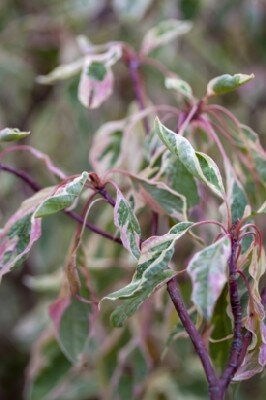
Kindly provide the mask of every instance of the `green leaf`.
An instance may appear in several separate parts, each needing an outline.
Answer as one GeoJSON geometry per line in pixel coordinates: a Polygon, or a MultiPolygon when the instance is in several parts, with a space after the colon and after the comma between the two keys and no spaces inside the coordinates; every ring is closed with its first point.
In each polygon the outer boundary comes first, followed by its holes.
{"type": "Polygon", "coordinates": [[[0,131],[0,143],[3,142],[7,142],[20,140],[30,135],[30,132],[21,132],[19,129],[15,128],[6,128],[0,131]]]}
{"type": "Polygon", "coordinates": [[[166,234],[162,236],[152,236],[143,243],[142,242],[141,253],[136,271],[131,282],[125,287],[104,297],[102,301],[106,299],[111,300],[123,300],[122,304],[112,313],[111,318],[112,324],[117,327],[121,327],[124,323],[126,319],[130,317],[149,296],[161,285],[175,275],[175,271],[170,269],[168,265],[174,253],[174,246],[177,240],[185,234],[192,227],[193,223],[191,222],[181,222],[176,225],[166,234]]]}
{"type": "Polygon", "coordinates": [[[192,291],[192,300],[199,311],[207,320],[210,320],[212,316],[214,307],[220,295],[227,280],[227,276],[226,269],[231,247],[229,238],[223,236],[223,238],[195,254],[189,263],[187,271],[191,278],[193,286],[192,291]]]}
{"type": "Polygon", "coordinates": [[[104,64],[103,64],[99,62],[95,61],[91,63],[88,68],[87,73],[90,78],[97,81],[103,81],[107,73],[107,70],[104,64]]]}
{"type": "Polygon", "coordinates": [[[217,195],[224,200],[224,188],[220,172],[216,164],[210,157],[205,154],[200,152],[196,152],[188,140],[167,128],[156,117],[155,125],[157,133],[162,141],[170,151],[172,153],[176,155],[178,159],[190,173],[194,177],[202,181],[217,195]]]}
{"type": "Polygon", "coordinates": [[[248,203],[247,197],[244,190],[235,173],[232,169],[232,166],[225,160],[225,165],[227,185],[227,195],[231,211],[231,222],[234,223],[240,220],[244,217],[250,214],[250,207],[248,203]]]}
{"type": "Polygon", "coordinates": [[[61,348],[64,353],[69,360],[73,363],[77,363],[84,352],[88,341],[89,331],[89,314],[91,310],[91,305],[77,300],[73,298],[68,306],[64,311],[61,317],[60,323],[59,336],[59,340],[61,348]]]}
{"type": "Polygon", "coordinates": [[[38,207],[35,212],[34,216],[35,218],[42,217],[53,214],[61,210],[70,206],[77,199],[81,192],[88,178],[88,172],[83,172],[82,174],[73,180],[66,184],[60,187],[47,199],[42,202],[38,207]]]}
{"type": "Polygon", "coordinates": [[[180,161],[175,155],[168,151],[163,156],[162,166],[162,170],[163,176],[165,176],[170,187],[182,195],[186,198],[188,208],[195,206],[199,203],[199,196],[196,182],[194,177],[180,161]]]}
{"type": "Polygon", "coordinates": [[[254,74],[248,75],[239,73],[234,75],[226,74],[214,78],[208,83],[207,88],[207,95],[210,96],[219,95],[231,92],[232,91],[245,84],[254,78],[254,74]]]}
{"type": "Polygon", "coordinates": [[[223,291],[216,304],[211,321],[212,331],[211,336],[216,342],[209,341],[210,354],[212,359],[216,367],[221,371],[223,370],[228,360],[228,355],[230,350],[231,342],[230,338],[218,342],[218,340],[222,339],[229,336],[232,332],[232,322],[228,315],[226,311],[228,304],[227,298],[228,292],[225,287],[223,291]]]}
{"type": "Polygon", "coordinates": [[[52,336],[41,343],[38,347],[38,354],[33,354],[33,359],[36,358],[37,364],[36,362],[37,370],[35,367],[34,375],[31,377],[29,389],[29,398],[32,400],[48,399],[51,395],[58,387],[69,371],[71,367],[70,363],[65,357],[62,353],[56,341],[52,336]]]}
{"type": "Polygon", "coordinates": [[[117,187],[117,197],[114,212],[114,222],[116,226],[120,232],[122,242],[125,248],[130,251],[133,256],[138,259],[140,255],[140,239],[141,229],[139,223],[129,202],[125,198],[119,189],[117,187]]]}
{"type": "Polygon", "coordinates": [[[175,19],[167,19],[169,20],[162,21],[156,26],[150,29],[144,37],[141,48],[141,54],[147,54],[151,52],[151,51],[172,41],[181,35],[188,33],[192,27],[192,23],[189,21],[182,21],[175,19]]]}
{"type": "Polygon", "coordinates": [[[186,211],[186,200],[184,196],[173,190],[164,183],[162,182],[157,182],[143,178],[131,175],[130,177],[133,183],[135,189],[139,194],[145,202],[148,205],[156,212],[159,214],[165,214],[170,216],[179,220],[187,220],[186,211]]]}

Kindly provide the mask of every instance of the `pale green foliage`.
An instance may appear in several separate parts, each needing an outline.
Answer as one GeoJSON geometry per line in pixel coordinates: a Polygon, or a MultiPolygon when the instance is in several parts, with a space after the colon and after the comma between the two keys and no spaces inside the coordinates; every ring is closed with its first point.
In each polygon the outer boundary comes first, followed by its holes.
{"type": "Polygon", "coordinates": [[[207,320],[211,319],[215,304],[219,297],[227,280],[227,274],[226,269],[231,247],[229,238],[225,237],[195,254],[189,263],[187,270],[192,280],[193,285],[192,290],[192,300],[199,311],[207,320]]]}

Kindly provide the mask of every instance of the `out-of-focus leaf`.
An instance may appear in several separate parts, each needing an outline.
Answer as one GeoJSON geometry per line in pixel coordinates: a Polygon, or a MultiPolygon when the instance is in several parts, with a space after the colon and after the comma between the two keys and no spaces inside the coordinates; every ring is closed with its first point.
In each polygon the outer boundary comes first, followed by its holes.
{"type": "Polygon", "coordinates": [[[188,99],[189,99],[193,98],[193,94],[192,89],[189,84],[185,81],[179,78],[177,78],[167,77],[165,81],[165,87],[168,89],[172,89],[176,91],[183,96],[188,99]]]}
{"type": "Polygon", "coordinates": [[[195,254],[188,264],[187,271],[191,278],[193,286],[192,291],[192,300],[199,311],[207,320],[210,320],[212,316],[215,304],[219,297],[226,282],[227,278],[226,269],[231,246],[229,238],[223,236],[223,238],[195,254]]]}
{"type": "Polygon", "coordinates": [[[254,74],[248,75],[239,73],[234,75],[226,74],[214,78],[208,83],[207,88],[207,95],[210,96],[219,95],[227,93],[233,91],[244,84],[245,84],[254,78],[254,74]]]}
{"type": "Polygon", "coordinates": [[[19,129],[15,128],[6,128],[0,131],[0,144],[1,142],[5,142],[16,141],[22,139],[30,135],[30,132],[21,132],[19,129]]]}
{"type": "Polygon", "coordinates": [[[135,1],[129,0],[113,0],[113,4],[114,8],[121,18],[127,20],[138,20],[142,19],[149,7],[153,1],[154,0],[133,0],[135,1]]]}
{"type": "Polygon", "coordinates": [[[121,239],[124,246],[137,260],[140,255],[140,239],[141,229],[138,221],[130,204],[125,198],[119,189],[117,187],[117,195],[116,202],[114,210],[114,222],[116,226],[119,230],[121,235],[121,239]]]}
{"type": "Polygon", "coordinates": [[[79,361],[80,357],[85,350],[87,344],[89,333],[89,314],[91,310],[91,305],[77,300],[73,298],[70,303],[65,309],[62,314],[60,322],[59,335],[59,342],[62,350],[66,356],[71,362],[75,363],[79,361]]]}
{"type": "Polygon", "coordinates": [[[174,253],[174,246],[177,240],[187,232],[192,227],[193,223],[191,222],[183,222],[176,225],[166,234],[162,236],[152,236],[143,243],[142,242],[141,253],[136,271],[131,282],[125,287],[104,297],[104,299],[115,300],[123,300],[123,303],[111,314],[111,320],[113,325],[119,327],[123,325],[126,319],[130,317],[139,307],[154,291],[157,288],[175,275],[175,271],[170,269],[168,265],[174,253]]]}
{"type": "Polygon", "coordinates": [[[170,151],[172,153],[176,155],[178,159],[192,175],[202,181],[217,195],[221,198],[224,199],[224,188],[220,172],[216,164],[210,157],[205,154],[200,152],[196,152],[188,140],[167,128],[156,117],[155,123],[156,129],[159,136],[162,141],[170,151]]]}
{"type": "Polygon", "coordinates": [[[110,66],[114,65],[118,61],[122,54],[121,47],[118,43],[109,48],[106,53],[95,55],[89,55],[85,57],[83,69],[78,89],[78,99],[85,107],[93,109],[98,107],[112,95],[113,87],[114,77],[110,66]]]}
{"type": "Polygon", "coordinates": [[[18,210],[8,221],[0,233],[0,278],[14,267],[22,262],[28,254],[34,242],[38,240],[41,235],[41,217],[53,214],[71,205],[77,199],[81,192],[88,176],[87,172],[83,172],[80,176],[56,187],[45,188],[24,202],[18,210]]]}
{"type": "Polygon", "coordinates": [[[188,21],[182,21],[175,19],[170,19],[168,20],[162,21],[156,26],[150,29],[144,37],[142,44],[141,49],[142,54],[147,54],[151,52],[151,51],[172,41],[181,35],[188,33],[192,27],[192,23],[188,21]]]}
{"type": "Polygon", "coordinates": [[[231,342],[229,338],[227,340],[217,341],[229,336],[232,332],[232,322],[227,313],[226,310],[228,306],[227,296],[228,290],[227,292],[226,287],[223,291],[216,304],[211,321],[212,330],[211,335],[215,342],[210,341],[209,344],[210,354],[213,361],[216,367],[221,371],[222,371],[226,364],[228,360],[228,356],[230,349],[231,342]]]}
{"type": "Polygon", "coordinates": [[[35,365],[35,369],[32,374],[29,384],[29,398],[32,400],[48,399],[64,379],[71,368],[71,364],[62,353],[54,337],[49,337],[40,339],[32,358],[36,359],[35,365]]]}
{"type": "Polygon", "coordinates": [[[43,76],[39,76],[36,81],[41,84],[53,84],[59,81],[60,81],[71,78],[76,75],[81,71],[84,64],[84,58],[77,60],[72,63],[66,65],[62,65],[57,67],[52,71],[48,74],[43,76]]]}
{"type": "Polygon", "coordinates": [[[117,166],[120,158],[120,153],[122,145],[123,130],[124,130],[126,123],[124,119],[120,121],[115,121],[107,123],[101,126],[99,130],[95,134],[93,140],[92,146],[90,152],[90,162],[95,172],[101,175],[111,168],[117,166]]]}
{"type": "Polygon", "coordinates": [[[177,219],[182,220],[186,219],[186,200],[184,196],[173,190],[164,183],[162,182],[157,182],[143,178],[132,175],[130,177],[136,190],[142,198],[153,210],[159,214],[165,214],[177,219]]]}

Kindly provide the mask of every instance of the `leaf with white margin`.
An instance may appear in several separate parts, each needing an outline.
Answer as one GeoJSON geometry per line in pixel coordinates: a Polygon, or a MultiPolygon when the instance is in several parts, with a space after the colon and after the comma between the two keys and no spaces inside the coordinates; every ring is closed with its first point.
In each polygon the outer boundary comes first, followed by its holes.
{"type": "Polygon", "coordinates": [[[186,98],[188,99],[192,99],[193,98],[193,94],[191,86],[185,81],[179,78],[167,77],[165,80],[165,87],[168,89],[172,89],[176,91],[186,98]]]}
{"type": "Polygon", "coordinates": [[[192,175],[202,181],[217,195],[221,198],[224,199],[225,192],[221,175],[219,169],[213,160],[207,155],[200,152],[196,152],[188,140],[182,136],[175,133],[163,125],[157,117],[155,120],[155,127],[158,135],[162,141],[170,151],[172,153],[176,155],[178,159],[192,175]]]}
{"type": "Polygon", "coordinates": [[[193,286],[192,289],[192,300],[199,311],[207,320],[211,319],[216,302],[220,295],[227,280],[227,265],[231,247],[229,238],[223,236],[223,238],[195,254],[188,264],[187,271],[191,278],[193,286]]]}
{"type": "Polygon", "coordinates": [[[131,174],[130,177],[133,183],[134,188],[139,195],[152,209],[154,211],[159,214],[168,215],[179,220],[186,220],[187,217],[186,210],[187,212],[186,199],[184,196],[173,190],[169,187],[163,182],[158,182],[147,179],[140,176],[138,177],[131,174]]]}
{"type": "Polygon", "coordinates": [[[117,191],[117,195],[116,202],[114,210],[114,220],[115,226],[119,229],[122,243],[125,248],[130,251],[134,258],[138,260],[140,253],[140,241],[141,229],[139,223],[129,202],[125,198],[117,186],[115,185],[117,191]]]}
{"type": "Polygon", "coordinates": [[[114,326],[121,327],[124,323],[155,290],[176,274],[174,270],[170,269],[168,265],[172,258],[174,253],[174,247],[177,240],[190,230],[194,223],[191,222],[181,222],[172,227],[167,234],[160,236],[153,236],[142,243],[141,252],[136,271],[131,282],[125,287],[104,297],[102,301],[106,299],[111,300],[123,300],[123,303],[111,314],[111,321],[114,326]]]}
{"type": "Polygon", "coordinates": [[[71,206],[80,194],[84,186],[88,176],[87,172],[83,172],[80,176],[56,187],[51,187],[43,189],[30,198],[23,202],[21,206],[15,214],[9,219],[4,227],[0,232],[0,278],[22,262],[28,254],[32,246],[41,236],[41,217],[53,214],[67,207],[71,206]]]}
{"type": "Polygon", "coordinates": [[[15,128],[6,128],[0,131],[0,143],[3,142],[7,142],[20,140],[30,135],[30,132],[21,132],[19,129],[15,128]]]}
{"type": "Polygon", "coordinates": [[[193,24],[189,21],[182,21],[175,19],[167,19],[169,20],[162,21],[154,27],[150,29],[144,37],[141,48],[141,53],[146,55],[155,49],[166,44],[175,39],[179,36],[188,33],[191,29],[193,24]]]}
{"type": "Polygon", "coordinates": [[[57,82],[71,78],[78,74],[81,71],[84,64],[84,58],[81,58],[69,64],[61,65],[57,67],[48,74],[39,76],[36,79],[39,84],[50,85],[51,85],[57,82]]]}
{"type": "Polygon", "coordinates": [[[114,65],[118,61],[122,54],[121,46],[119,44],[115,44],[108,49],[105,53],[96,55],[89,55],[85,57],[83,69],[78,89],[78,100],[86,107],[92,109],[97,108],[105,101],[109,98],[113,91],[114,76],[110,66],[114,65]]]}
{"type": "Polygon", "coordinates": [[[250,75],[238,73],[234,75],[226,74],[214,78],[208,83],[207,88],[207,95],[210,96],[225,94],[230,92],[245,84],[254,78],[254,74],[250,74],[250,75]]]}

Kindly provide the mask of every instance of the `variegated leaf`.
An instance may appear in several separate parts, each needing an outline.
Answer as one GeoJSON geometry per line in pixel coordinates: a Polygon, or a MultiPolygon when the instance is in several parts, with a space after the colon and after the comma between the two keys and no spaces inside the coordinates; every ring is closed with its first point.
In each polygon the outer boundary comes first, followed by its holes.
{"type": "Polygon", "coordinates": [[[162,182],[155,182],[155,181],[132,175],[129,175],[132,181],[135,189],[139,194],[146,204],[150,206],[152,210],[159,214],[165,214],[177,219],[182,220],[187,220],[186,211],[186,200],[184,196],[173,190],[164,183],[162,182]]]}
{"type": "Polygon", "coordinates": [[[54,323],[57,337],[61,348],[63,352],[69,360],[71,362],[75,364],[80,360],[80,358],[85,351],[86,345],[88,341],[89,333],[89,314],[91,310],[91,305],[80,301],[74,298],[63,298],[55,301],[50,307],[50,316],[54,323]]]}
{"type": "Polygon", "coordinates": [[[193,98],[193,94],[192,89],[189,84],[185,81],[179,78],[167,77],[165,80],[165,87],[168,89],[172,89],[176,91],[176,92],[180,94],[184,97],[190,100],[191,99],[193,98]]]}
{"type": "Polygon", "coordinates": [[[156,117],[155,123],[156,129],[159,136],[162,141],[170,151],[172,153],[176,155],[178,159],[190,173],[193,176],[204,182],[213,192],[221,198],[224,199],[224,188],[220,172],[216,164],[210,157],[205,154],[200,152],[196,152],[188,140],[182,136],[174,133],[174,132],[167,128],[156,117]]]}
{"type": "Polygon", "coordinates": [[[174,247],[177,240],[186,233],[187,233],[194,223],[190,222],[181,222],[176,225],[166,234],[162,236],[152,236],[143,243],[142,242],[141,253],[136,271],[131,282],[125,287],[115,292],[110,294],[102,299],[116,300],[120,299],[123,300],[122,304],[112,313],[111,320],[114,326],[122,326],[127,318],[129,318],[150,295],[161,285],[174,276],[176,272],[174,270],[170,269],[168,265],[174,253],[174,247]]]}
{"type": "Polygon", "coordinates": [[[175,19],[171,19],[162,21],[156,26],[150,29],[144,37],[142,44],[141,49],[142,54],[148,54],[153,50],[157,48],[166,44],[175,39],[179,36],[188,33],[191,29],[193,24],[189,21],[182,21],[175,19]]]}
{"type": "Polygon", "coordinates": [[[138,259],[140,255],[140,239],[141,229],[138,221],[130,204],[125,198],[117,186],[117,195],[116,202],[114,210],[114,222],[117,228],[119,229],[122,242],[125,248],[131,252],[135,259],[138,259]]]}
{"type": "Polygon", "coordinates": [[[106,53],[98,55],[90,55],[85,58],[83,69],[78,89],[78,99],[85,107],[93,109],[98,107],[112,95],[113,88],[114,76],[111,67],[122,55],[121,46],[117,44],[109,48],[106,53]]]}
{"type": "Polygon", "coordinates": [[[83,174],[69,182],[60,185],[56,187],[45,188],[24,202],[15,214],[9,219],[4,227],[0,232],[0,278],[14,267],[21,263],[28,254],[34,242],[38,240],[41,235],[41,217],[55,213],[73,204],[79,195],[86,181],[88,176],[87,172],[83,172],[83,174]]]}
{"type": "Polygon", "coordinates": [[[231,246],[229,238],[225,237],[195,254],[188,264],[187,271],[191,278],[193,286],[192,291],[192,300],[199,311],[207,320],[211,319],[215,304],[218,299],[227,280],[227,273],[226,273],[228,258],[229,258],[231,246]]]}
{"type": "Polygon", "coordinates": [[[15,128],[6,128],[0,131],[0,143],[3,142],[7,142],[20,140],[30,135],[30,132],[21,132],[19,129],[15,128]]]}
{"type": "Polygon", "coordinates": [[[101,175],[111,168],[117,166],[119,162],[122,143],[123,132],[126,125],[126,120],[120,120],[107,123],[101,126],[101,127],[95,134],[93,139],[92,146],[90,152],[90,162],[95,172],[101,175]]]}
{"type": "Polygon", "coordinates": [[[239,73],[234,75],[226,74],[214,78],[208,83],[207,88],[207,95],[210,96],[219,95],[227,93],[233,91],[244,84],[245,84],[254,78],[254,74],[248,75],[239,73]]]}
{"type": "Polygon", "coordinates": [[[48,84],[53,84],[60,81],[71,78],[76,75],[81,71],[84,64],[84,58],[81,58],[69,64],[63,65],[57,67],[47,75],[40,76],[37,78],[37,82],[44,85],[48,84]]]}

